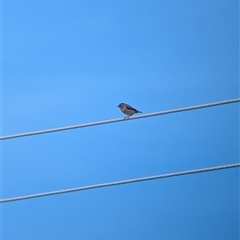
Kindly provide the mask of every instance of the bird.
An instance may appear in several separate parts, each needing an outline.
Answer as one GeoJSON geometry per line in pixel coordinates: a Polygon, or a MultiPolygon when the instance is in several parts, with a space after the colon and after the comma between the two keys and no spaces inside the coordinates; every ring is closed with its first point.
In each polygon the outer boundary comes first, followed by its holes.
{"type": "Polygon", "coordinates": [[[121,103],[116,107],[119,107],[122,112],[127,115],[129,116],[125,117],[124,118],[124,119],[128,119],[130,117],[134,114],[138,113],[142,113],[142,112],[125,103],[121,103]]]}

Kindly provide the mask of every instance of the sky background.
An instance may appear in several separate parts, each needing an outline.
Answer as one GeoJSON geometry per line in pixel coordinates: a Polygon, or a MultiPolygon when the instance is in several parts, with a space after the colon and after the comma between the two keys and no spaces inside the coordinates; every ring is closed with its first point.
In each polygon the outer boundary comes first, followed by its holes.
{"type": "MultiPolygon", "coordinates": [[[[230,99],[239,98],[239,4],[237,0],[147,0],[96,1],[64,0],[2,0],[1,73],[1,135],[7,135],[124,117],[117,107],[118,103],[125,102],[145,113],[184,107],[230,99]]],[[[108,182],[235,163],[239,162],[239,103],[216,107],[68,131],[2,141],[1,146],[1,199],[108,182]]],[[[239,240],[239,169],[226,170],[138,183],[16,202],[1,204],[1,239],[6,240],[33,240],[67,239],[76,240],[113,239],[118,240],[201,239],[239,240]]]]}

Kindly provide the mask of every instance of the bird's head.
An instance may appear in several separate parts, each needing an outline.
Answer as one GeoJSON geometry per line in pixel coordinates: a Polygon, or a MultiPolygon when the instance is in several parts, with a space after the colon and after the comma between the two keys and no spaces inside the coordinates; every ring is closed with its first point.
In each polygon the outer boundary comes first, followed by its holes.
{"type": "Polygon", "coordinates": [[[122,108],[125,104],[124,103],[120,103],[117,107],[122,108]]]}

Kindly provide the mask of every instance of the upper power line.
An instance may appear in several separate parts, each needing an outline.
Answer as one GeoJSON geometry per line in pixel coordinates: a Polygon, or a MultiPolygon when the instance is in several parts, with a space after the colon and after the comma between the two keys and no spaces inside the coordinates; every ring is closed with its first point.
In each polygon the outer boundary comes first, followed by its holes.
{"type": "Polygon", "coordinates": [[[0,140],[6,140],[15,138],[31,136],[35,135],[44,134],[62,131],[70,130],[80,128],[89,127],[106,124],[114,123],[124,121],[136,120],[137,119],[151,117],[175,113],[187,111],[200,109],[203,108],[213,107],[226,104],[230,104],[240,102],[240,98],[236,98],[238,99],[233,99],[210,103],[198,105],[187,107],[180,108],[162,111],[135,116],[131,117],[128,119],[121,118],[108,120],[101,121],[88,123],[69,126],[50,129],[30,132],[3,136],[0,137],[0,140]]]}

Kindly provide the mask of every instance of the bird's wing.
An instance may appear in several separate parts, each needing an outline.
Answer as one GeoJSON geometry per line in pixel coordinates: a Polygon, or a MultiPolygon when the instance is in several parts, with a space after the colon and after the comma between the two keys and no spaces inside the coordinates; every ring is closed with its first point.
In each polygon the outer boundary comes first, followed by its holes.
{"type": "Polygon", "coordinates": [[[138,111],[138,110],[127,104],[125,104],[125,105],[128,110],[138,111]]]}

